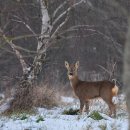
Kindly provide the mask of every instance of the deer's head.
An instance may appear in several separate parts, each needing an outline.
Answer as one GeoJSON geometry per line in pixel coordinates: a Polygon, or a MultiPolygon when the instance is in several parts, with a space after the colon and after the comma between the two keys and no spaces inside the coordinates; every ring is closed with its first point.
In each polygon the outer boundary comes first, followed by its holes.
{"type": "Polygon", "coordinates": [[[70,80],[71,79],[73,79],[76,75],[77,77],[77,72],[79,65],[79,61],[78,61],[74,64],[69,64],[66,60],[65,62],[65,67],[66,67],[68,72],[67,73],[67,74],[70,80]]]}

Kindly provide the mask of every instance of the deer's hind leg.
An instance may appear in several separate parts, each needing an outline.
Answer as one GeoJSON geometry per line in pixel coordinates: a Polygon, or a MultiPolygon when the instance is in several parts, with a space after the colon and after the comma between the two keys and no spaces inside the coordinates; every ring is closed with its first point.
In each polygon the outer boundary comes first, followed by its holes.
{"type": "Polygon", "coordinates": [[[111,117],[113,113],[114,117],[116,117],[116,107],[114,103],[112,102],[112,98],[107,99],[103,98],[103,99],[108,105],[110,111],[109,114],[111,117]]]}
{"type": "Polygon", "coordinates": [[[113,113],[114,117],[116,117],[116,108],[115,104],[111,101],[111,103],[110,101],[108,105],[109,107],[110,111],[110,115],[111,117],[113,113]]]}

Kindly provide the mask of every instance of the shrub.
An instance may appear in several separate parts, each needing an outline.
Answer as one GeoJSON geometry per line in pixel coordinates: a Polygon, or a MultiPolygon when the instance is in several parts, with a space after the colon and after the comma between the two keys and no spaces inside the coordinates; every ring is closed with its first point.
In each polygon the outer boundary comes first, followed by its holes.
{"type": "Polygon", "coordinates": [[[37,107],[43,107],[50,108],[58,105],[59,101],[60,101],[57,97],[57,95],[55,91],[48,86],[46,85],[38,86],[34,87],[34,86],[27,85],[27,87],[23,87],[16,89],[16,93],[14,97],[14,99],[9,102],[10,106],[7,110],[3,112],[3,115],[7,115],[8,116],[13,114],[11,113],[23,113],[25,111],[29,111],[27,112],[34,111],[34,106],[37,107]]]}
{"type": "Polygon", "coordinates": [[[105,124],[103,125],[99,125],[98,127],[102,130],[106,130],[107,129],[107,125],[105,124]]]}
{"type": "Polygon", "coordinates": [[[77,115],[79,111],[78,109],[75,110],[71,108],[68,110],[64,110],[62,114],[69,115],[77,115]]]}
{"type": "Polygon", "coordinates": [[[17,87],[15,91],[15,94],[14,94],[12,99],[8,102],[9,106],[9,108],[4,111],[3,114],[8,115],[9,115],[16,112],[16,113],[19,112],[17,113],[24,111],[29,111],[33,109],[33,98],[32,96],[33,92],[32,94],[33,86],[27,81],[22,81],[20,85],[18,86],[17,87]]]}
{"type": "Polygon", "coordinates": [[[39,107],[43,107],[50,108],[58,105],[58,100],[56,94],[56,92],[52,89],[46,85],[47,86],[41,87],[35,87],[33,91],[34,105],[34,106],[39,107]]]}
{"type": "Polygon", "coordinates": [[[26,114],[22,114],[20,118],[20,120],[24,120],[28,118],[26,114]]]}
{"type": "Polygon", "coordinates": [[[38,123],[41,121],[45,121],[43,117],[41,116],[40,115],[36,121],[38,123]]]}

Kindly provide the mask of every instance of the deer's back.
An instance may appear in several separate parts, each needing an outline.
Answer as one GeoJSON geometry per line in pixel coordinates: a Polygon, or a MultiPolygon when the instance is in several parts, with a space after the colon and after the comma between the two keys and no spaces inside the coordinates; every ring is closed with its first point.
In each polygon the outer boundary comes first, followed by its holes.
{"type": "Polygon", "coordinates": [[[114,87],[114,83],[113,83],[109,81],[101,81],[91,82],[83,81],[79,81],[79,82],[76,87],[75,92],[76,95],[80,98],[85,98],[90,99],[98,97],[101,97],[102,95],[103,92],[105,96],[105,94],[110,94],[113,87],[114,87]]]}

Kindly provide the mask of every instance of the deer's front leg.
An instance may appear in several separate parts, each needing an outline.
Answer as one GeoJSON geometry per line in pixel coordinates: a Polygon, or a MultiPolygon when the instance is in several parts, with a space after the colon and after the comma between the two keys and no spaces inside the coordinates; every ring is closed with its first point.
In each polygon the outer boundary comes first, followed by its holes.
{"type": "Polygon", "coordinates": [[[80,114],[82,114],[83,109],[84,105],[84,101],[80,99],[80,114]]]}
{"type": "Polygon", "coordinates": [[[85,101],[84,108],[84,112],[87,112],[88,115],[89,109],[89,101],[87,101],[89,100],[85,101]]]}

